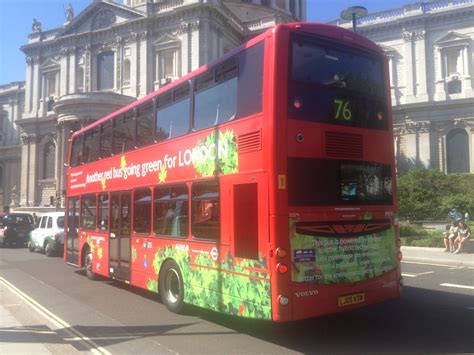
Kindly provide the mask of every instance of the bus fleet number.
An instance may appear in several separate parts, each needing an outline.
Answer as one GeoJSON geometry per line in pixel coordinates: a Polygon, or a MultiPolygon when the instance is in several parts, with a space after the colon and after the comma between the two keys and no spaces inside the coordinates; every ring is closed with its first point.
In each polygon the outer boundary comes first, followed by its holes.
{"type": "Polygon", "coordinates": [[[343,119],[349,122],[352,118],[352,112],[350,108],[348,107],[350,102],[348,101],[336,99],[335,98],[334,102],[336,106],[336,113],[335,118],[338,119],[343,119]]]}

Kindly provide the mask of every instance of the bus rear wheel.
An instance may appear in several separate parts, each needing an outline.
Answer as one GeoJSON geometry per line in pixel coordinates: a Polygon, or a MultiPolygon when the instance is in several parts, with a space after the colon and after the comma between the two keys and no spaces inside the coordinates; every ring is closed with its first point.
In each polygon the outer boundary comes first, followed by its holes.
{"type": "Polygon", "coordinates": [[[163,304],[165,305],[168,310],[174,313],[179,313],[182,311],[184,304],[184,288],[181,271],[175,261],[169,260],[163,265],[159,280],[159,290],[163,304]]]}

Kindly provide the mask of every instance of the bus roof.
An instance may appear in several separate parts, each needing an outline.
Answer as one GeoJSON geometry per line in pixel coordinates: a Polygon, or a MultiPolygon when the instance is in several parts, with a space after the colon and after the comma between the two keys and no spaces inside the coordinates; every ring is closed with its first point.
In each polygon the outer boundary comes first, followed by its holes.
{"type": "Polygon", "coordinates": [[[271,36],[276,32],[285,29],[292,31],[308,32],[313,34],[317,34],[328,39],[345,41],[348,45],[364,47],[379,54],[383,53],[380,47],[365,37],[349,30],[333,25],[321,23],[310,23],[294,22],[296,23],[279,24],[269,29],[238,47],[234,48],[224,55],[207,64],[200,67],[171,83],[157,90],[150,93],[144,97],[108,115],[93,122],[77,131],[72,134],[71,139],[113,118],[138,106],[160,94],[169,90],[204,72],[209,68],[224,62],[231,57],[240,52],[262,41],[266,38],[271,36]]]}

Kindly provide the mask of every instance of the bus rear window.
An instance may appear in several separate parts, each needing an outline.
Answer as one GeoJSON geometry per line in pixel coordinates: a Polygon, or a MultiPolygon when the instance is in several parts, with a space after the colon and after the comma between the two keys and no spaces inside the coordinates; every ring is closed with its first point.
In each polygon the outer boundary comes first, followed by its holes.
{"type": "Polygon", "coordinates": [[[376,163],[323,159],[297,158],[290,158],[288,162],[288,197],[290,206],[311,206],[337,204],[367,205],[378,204],[392,204],[392,183],[390,166],[376,163]]]}
{"type": "Polygon", "coordinates": [[[364,52],[336,46],[322,41],[313,41],[309,39],[294,38],[291,45],[289,97],[288,110],[289,117],[311,121],[376,129],[388,129],[384,81],[383,62],[381,58],[364,52]]]}

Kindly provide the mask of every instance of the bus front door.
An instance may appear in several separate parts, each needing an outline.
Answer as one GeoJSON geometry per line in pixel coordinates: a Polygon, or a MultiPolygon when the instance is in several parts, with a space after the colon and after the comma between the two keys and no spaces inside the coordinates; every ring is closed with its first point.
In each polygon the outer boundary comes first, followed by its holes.
{"type": "Polygon", "coordinates": [[[78,258],[79,253],[78,238],[78,226],[79,204],[79,198],[69,198],[67,206],[67,216],[66,243],[66,262],[75,265],[79,265],[78,258]]]}
{"type": "Polygon", "coordinates": [[[110,211],[111,225],[109,239],[109,252],[110,258],[109,267],[110,277],[124,281],[130,281],[130,255],[131,209],[131,194],[128,190],[127,192],[115,192],[111,193],[110,206],[110,211]]]}

